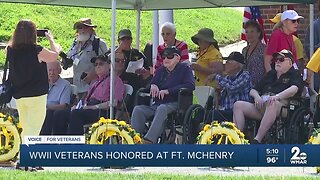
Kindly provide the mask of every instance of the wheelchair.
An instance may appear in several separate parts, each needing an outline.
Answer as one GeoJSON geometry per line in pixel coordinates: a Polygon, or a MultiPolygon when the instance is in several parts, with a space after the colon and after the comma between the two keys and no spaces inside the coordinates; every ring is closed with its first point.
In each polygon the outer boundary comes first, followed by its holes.
{"type": "MultiPolygon", "coordinates": [[[[312,112],[310,108],[310,98],[299,97],[301,98],[289,98],[286,106],[281,107],[280,115],[279,116],[269,130],[262,142],[266,144],[303,144],[307,142],[309,137],[310,129],[310,125],[314,124],[315,120],[312,112]]],[[[253,123],[247,123],[245,131],[249,140],[253,140],[254,137],[260,125],[260,121],[250,121],[253,123]]]]}
{"type": "MultiPolygon", "coordinates": [[[[196,104],[192,104],[193,98],[193,91],[183,88],[178,92],[178,106],[177,110],[169,114],[168,114],[167,118],[165,122],[165,126],[164,130],[161,135],[158,139],[158,143],[163,144],[175,144],[173,143],[181,144],[179,143],[186,144],[194,144],[196,140],[197,132],[198,128],[194,125],[203,119],[204,115],[204,108],[200,105],[196,104]],[[178,138],[179,135],[182,138],[178,138]]],[[[151,105],[152,101],[150,94],[150,89],[144,88],[140,88],[136,94],[135,105],[151,105]]],[[[150,126],[153,118],[152,117],[147,120],[146,126],[148,130],[150,126]]]]}

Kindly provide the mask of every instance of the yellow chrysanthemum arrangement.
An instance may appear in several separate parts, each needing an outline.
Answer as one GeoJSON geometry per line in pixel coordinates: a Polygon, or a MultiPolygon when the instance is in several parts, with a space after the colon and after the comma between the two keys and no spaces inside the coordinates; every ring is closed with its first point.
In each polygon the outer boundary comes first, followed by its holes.
{"type": "Polygon", "coordinates": [[[249,144],[244,135],[240,130],[236,128],[235,124],[231,122],[225,122],[219,123],[218,121],[214,121],[210,124],[205,125],[203,129],[199,134],[197,138],[198,144],[249,144]]]}
{"type": "Polygon", "coordinates": [[[128,124],[124,121],[120,121],[111,119],[106,119],[103,117],[101,117],[98,122],[94,123],[90,128],[87,134],[86,135],[86,142],[89,144],[141,144],[142,142],[141,138],[139,133],[135,133],[137,132],[128,124]]]}
{"type": "Polygon", "coordinates": [[[20,135],[22,131],[22,128],[20,123],[19,122],[18,118],[13,117],[13,116],[0,113],[0,162],[4,162],[15,159],[20,149],[21,140],[21,136],[20,135]]]}
{"type": "MultiPolygon", "coordinates": [[[[311,144],[318,145],[320,144],[320,129],[314,129],[314,131],[311,135],[307,143],[307,144],[311,144]]],[[[316,172],[319,173],[320,173],[320,167],[316,167],[316,172]]]]}

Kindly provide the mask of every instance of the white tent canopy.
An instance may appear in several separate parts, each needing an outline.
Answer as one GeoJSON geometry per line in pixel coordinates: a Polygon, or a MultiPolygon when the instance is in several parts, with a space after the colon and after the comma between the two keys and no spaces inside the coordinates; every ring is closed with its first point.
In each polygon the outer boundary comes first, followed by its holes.
{"type": "MultiPolygon", "coordinates": [[[[125,9],[138,10],[139,13],[142,10],[153,10],[176,9],[208,8],[227,7],[235,7],[256,6],[273,5],[296,4],[310,4],[310,29],[313,29],[313,8],[314,0],[303,0],[305,1],[297,0],[0,0],[0,2],[21,3],[33,4],[52,5],[69,6],[82,7],[105,8],[112,9],[112,13],[111,54],[111,63],[114,64],[115,62],[115,35],[116,9],[125,9]]],[[[115,69],[111,68],[110,95],[110,100],[112,100],[114,96],[114,70],[115,69]]],[[[310,55],[313,54],[313,31],[311,31],[310,36],[310,55]]],[[[110,101],[110,118],[114,118],[113,107],[113,101],[110,101]]]]}
{"type": "MultiPolygon", "coordinates": [[[[149,10],[177,9],[205,8],[228,7],[234,7],[255,6],[272,5],[295,4],[309,4],[314,3],[314,0],[303,0],[305,1],[297,0],[116,0],[116,9],[127,9],[135,10],[133,9],[149,10]]],[[[35,4],[58,5],[69,6],[86,7],[101,8],[105,8],[112,9],[112,0],[0,0],[0,2],[23,3],[35,4]]]]}

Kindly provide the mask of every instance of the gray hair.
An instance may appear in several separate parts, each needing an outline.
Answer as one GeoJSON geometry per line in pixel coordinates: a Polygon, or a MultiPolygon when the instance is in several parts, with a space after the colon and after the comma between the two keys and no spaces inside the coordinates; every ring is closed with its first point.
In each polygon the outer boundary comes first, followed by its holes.
{"type": "Polygon", "coordinates": [[[174,24],[170,22],[164,22],[166,23],[162,24],[161,28],[161,32],[163,28],[167,28],[171,30],[175,33],[176,32],[176,28],[174,24]]]}

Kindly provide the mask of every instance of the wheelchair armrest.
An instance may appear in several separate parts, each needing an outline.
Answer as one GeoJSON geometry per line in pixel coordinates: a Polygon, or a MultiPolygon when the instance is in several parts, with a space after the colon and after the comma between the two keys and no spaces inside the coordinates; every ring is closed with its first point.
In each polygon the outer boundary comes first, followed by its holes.
{"type": "Polygon", "coordinates": [[[192,105],[193,99],[193,90],[185,88],[181,88],[178,94],[178,113],[184,113],[188,108],[188,107],[192,105]]]}
{"type": "Polygon", "coordinates": [[[150,93],[150,88],[141,88],[136,92],[135,99],[135,105],[150,105],[151,98],[150,93]]]}

